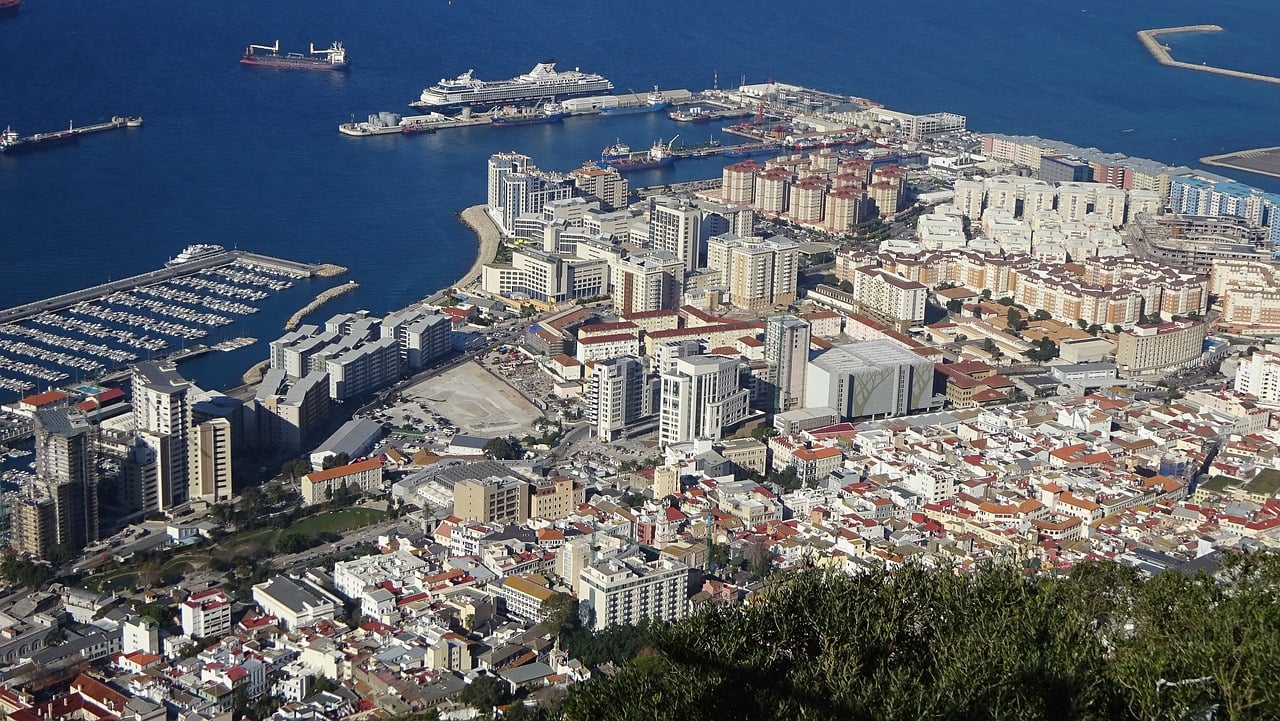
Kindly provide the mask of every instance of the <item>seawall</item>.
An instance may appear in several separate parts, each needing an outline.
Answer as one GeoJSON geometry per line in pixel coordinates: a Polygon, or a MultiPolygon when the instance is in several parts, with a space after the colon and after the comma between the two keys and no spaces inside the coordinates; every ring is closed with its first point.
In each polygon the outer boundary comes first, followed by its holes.
{"type": "Polygon", "coordinates": [[[1280,77],[1266,75],[1204,65],[1199,65],[1175,60],[1167,49],[1157,39],[1163,35],[1193,32],[1223,32],[1223,27],[1216,25],[1192,25],[1166,28],[1161,28],[1138,31],[1137,36],[1153,57],[1162,65],[1216,74],[1224,76],[1276,84],[1280,84],[1280,77]]]}

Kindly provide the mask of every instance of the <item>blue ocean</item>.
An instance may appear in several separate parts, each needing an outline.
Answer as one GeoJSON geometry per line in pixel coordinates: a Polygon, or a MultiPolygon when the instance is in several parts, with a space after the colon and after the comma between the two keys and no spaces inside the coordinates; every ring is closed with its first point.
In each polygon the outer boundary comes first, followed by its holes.
{"type": "MultiPolygon", "coordinates": [[[[1077,0],[931,0],[857,5],[834,0],[716,3],[424,0],[371,3],[329,0],[115,0],[24,0],[20,15],[0,19],[0,123],[29,134],[126,115],[142,115],[145,127],[83,137],[78,144],[0,160],[0,306],[4,307],[156,268],[189,243],[217,243],[286,258],[346,265],[362,288],[323,307],[314,317],[361,308],[384,314],[455,281],[475,259],[475,241],[456,214],[485,198],[485,159],[496,151],[529,153],[542,168],[570,170],[618,139],[638,149],[682,133],[680,142],[703,142],[717,130],[674,123],[662,114],[571,118],[561,125],[447,130],[431,136],[348,138],[336,126],[381,110],[404,112],[425,86],[471,69],[482,79],[509,78],[548,58],[611,78],[619,91],[724,86],[775,80],[865,97],[908,112],[961,112],[973,129],[1038,135],[1191,166],[1202,156],[1279,143],[1280,87],[1159,66],[1133,35],[1144,28],[1215,22],[1227,32],[1167,38],[1178,59],[1280,75],[1280,48],[1270,32],[1280,21],[1280,3],[1077,0]],[[246,44],[278,41],[286,52],[343,40],[353,64],[346,74],[245,67],[237,61],[246,44]]],[[[213,388],[233,385],[244,368],[265,357],[265,341],[279,335],[283,320],[324,286],[316,281],[271,297],[262,312],[209,339],[249,335],[263,340],[252,347],[189,361],[182,372],[213,388]]],[[[632,176],[635,185],[717,176],[724,161],[704,159],[632,176]]],[[[1277,192],[1279,182],[1236,172],[1238,179],[1277,192]]]]}

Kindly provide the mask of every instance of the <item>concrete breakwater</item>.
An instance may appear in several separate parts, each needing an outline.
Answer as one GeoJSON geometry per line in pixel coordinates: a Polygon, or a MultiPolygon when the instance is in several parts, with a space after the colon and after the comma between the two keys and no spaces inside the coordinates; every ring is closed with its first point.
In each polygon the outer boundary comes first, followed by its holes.
{"type": "Polygon", "coordinates": [[[331,300],[356,289],[360,286],[354,281],[349,282],[323,291],[313,300],[290,317],[284,325],[286,332],[295,329],[306,315],[331,300]]]}
{"type": "Polygon", "coordinates": [[[1167,48],[1159,42],[1158,38],[1164,35],[1194,32],[1222,32],[1223,28],[1217,25],[1207,24],[1152,29],[1139,31],[1136,35],[1153,57],[1162,65],[1211,73],[1225,76],[1271,83],[1280,85],[1280,77],[1234,70],[1206,65],[1199,65],[1175,60],[1167,48]]]}

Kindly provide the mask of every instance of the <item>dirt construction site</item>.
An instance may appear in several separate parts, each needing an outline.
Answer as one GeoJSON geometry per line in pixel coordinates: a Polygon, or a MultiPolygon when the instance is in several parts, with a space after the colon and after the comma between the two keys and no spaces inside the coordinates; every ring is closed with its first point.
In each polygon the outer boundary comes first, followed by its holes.
{"type": "Polygon", "coordinates": [[[404,390],[403,395],[409,399],[426,402],[437,413],[449,419],[461,433],[491,437],[511,434],[519,437],[529,432],[531,423],[543,414],[507,383],[492,374],[476,363],[466,363],[441,375],[404,390]]]}

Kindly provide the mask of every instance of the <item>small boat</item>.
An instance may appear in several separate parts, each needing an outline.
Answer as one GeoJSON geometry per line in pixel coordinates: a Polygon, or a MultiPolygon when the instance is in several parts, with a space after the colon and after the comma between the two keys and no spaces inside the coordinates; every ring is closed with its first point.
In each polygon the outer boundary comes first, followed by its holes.
{"type": "Polygon", "coordinates": [[[141,127],[143,123],[143,118],[139,116],[132,116],[125,119],[126,127],[133,128],[141,127]]]}

